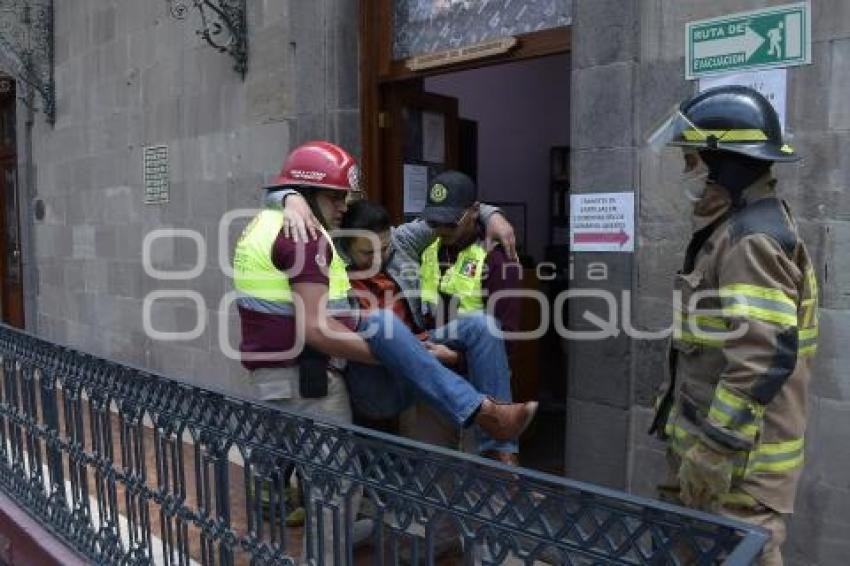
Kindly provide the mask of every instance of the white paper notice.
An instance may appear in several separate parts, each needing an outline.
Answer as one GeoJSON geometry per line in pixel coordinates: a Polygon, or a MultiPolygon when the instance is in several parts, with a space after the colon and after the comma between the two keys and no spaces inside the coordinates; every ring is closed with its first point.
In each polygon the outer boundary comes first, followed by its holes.
{"type": "Polygon", "coordinates": [[[621,192],[619,193],[595,193],[570,195],[570,236],[571,252],[634,252],[634,192],[621,192]]]}
{"type": "Polygon", "coordinates": [[[772,104],[779,117],[783,132],[785,131],[786,119],[787,79],[787,70],[782,68],[767,70],[735,73],[703,78],[699,82],[700,92],[717,86],[740,85],[747,86],[756,90],[766,97],[772,104]]]}
{"type": "Polygon", "coordinates": [[[422,113],[422,159],[428,162],[441,164],[445,162],[445,119],[443,114],[426,111],[422,113]]]}
{"type": "Polygon", "coordinates": [[[425,206],[427,201],[428,179],[428,166],[405,164],[403,168],[404,186],[404,214],[416,214],[421,213],[425,206]]]}

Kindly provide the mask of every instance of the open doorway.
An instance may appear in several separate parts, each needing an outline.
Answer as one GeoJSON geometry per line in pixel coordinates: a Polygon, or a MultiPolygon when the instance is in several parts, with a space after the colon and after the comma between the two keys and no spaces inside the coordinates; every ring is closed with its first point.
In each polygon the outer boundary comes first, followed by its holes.
{"type": "MultiPolygon", "coordinates": [[[[523,270],[522,287],[552,297],[564,288],[562,280],[541,279],[539,265],[544,262],[560,266],[550,272],[562,272],[560,265],[568,255],[566,206],[569,186],[570,84],[570,53],[562,53],[549,56],[443,73],[388,83],[381,87],[386,109],[383,117],[381,165],[383,178],[387,180],[382,200],[398,219],[415,217],[424,205],[429,180],[445,169],[459,169],[477,181],[479,200],[500,207],[515,227],[523,270]]],[[[543,408],[536,424],[522,440],[521,458],[524,465],[557,473],[563,472],[563,433],[565,429],[565,366],[558,337],[551,333],[538,340],[515,342],[511,352],[514,399],[519,400],[539,399],[543,408]]],[[[522,310],[522,329],[537,329],[543,316],[539,303],[529,299],[522,310]]]]}
{"type": "MultiPolygon", "coordinates": [[[[521,306],[521,330],[542,328],[541,317],[552,319],[554,297],[569,286],[570,261],[568,228],[571,49],[570,2],[561,0],[533,5],[497,1],[474,6],[468,2],[374,0],[360,2],[361,161],[368,198],[385,205],[395,223],[414,217],[424,204],[430,180],[444,169],[459,169],[477,181],[480,200],[500,207],[515,227],[523,263],[521,287],[538,292],[548,299],[521,306]]],[[[514,400],[541,400],[539,416],[521,440],[521,465],[560,474],[564,472],[567,367],[562,345],[551,321],[543,338],[516,342],[510,354],[514,400]]]]}
{"type": "Polygon", "coordinates": [[[15,83],[10,77],[0,77],[0,310],[3,323],[20,328],[24,328],[24,312],[23,289],[17,174],[16,104],[15,83]]]}

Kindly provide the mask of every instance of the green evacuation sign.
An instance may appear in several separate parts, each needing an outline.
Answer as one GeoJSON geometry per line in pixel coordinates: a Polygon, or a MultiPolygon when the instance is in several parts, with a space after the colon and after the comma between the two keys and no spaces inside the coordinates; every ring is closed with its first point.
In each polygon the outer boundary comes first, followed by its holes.
{"type": "Polygon", "coordinates": [[[726,16],[686,23],[686,79],[692,79],[703,76],[743,70],[793,66],[811,63],[811,11],[809,1],[733,14],[726,16]]]}

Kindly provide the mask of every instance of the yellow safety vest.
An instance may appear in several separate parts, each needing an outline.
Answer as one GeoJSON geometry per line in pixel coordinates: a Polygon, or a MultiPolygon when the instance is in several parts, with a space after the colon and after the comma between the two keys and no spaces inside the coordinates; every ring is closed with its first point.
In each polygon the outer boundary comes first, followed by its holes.
{"type": "MultiPolygon", "coordinates": [[[[271,258],[273,247],[283,225],[284,216],[283,211],[268,209],[260,212],[243,231],[236,245],[234,256],[234,285],[238,293],[237,304],[251,310],[272,314],[293,315],[294,310],[290,285],[287,276],[274,265],[271,258]]],[[[323,234],[331,244],[333,254],[329,271],[329,283],[328,306],[329,310],[347,310],[349,306],[348,298],[350,286],[345,263],[336,252],[330,237],[323,229],[323,234]]]]}
{"type": "Polygon", "coordinates": [[[441,277],[439,259],[440,239],[438,238],[423,252],[421,262],[421,273],[420,278],[422,298],[423,302],[433,305],[438,305],[440,292],[458,298],[458,313],[468,313],[485,310],[485,303],[482,294],[484,265],[487,254],[486,250],[479,244],[475,243],[460,252],[455,263],[441,277]]]}

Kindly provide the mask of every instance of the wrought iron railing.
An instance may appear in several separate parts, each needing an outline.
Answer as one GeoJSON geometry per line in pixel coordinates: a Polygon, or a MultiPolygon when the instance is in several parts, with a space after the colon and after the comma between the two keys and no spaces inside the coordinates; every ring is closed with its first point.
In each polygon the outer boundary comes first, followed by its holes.
{"type": "Polygon", "coordinates": [[[352,426],[325,423],[180,382],[54,344],[6,327],[0,327],[2,386],[0,393],[0,487],[38,520],[87,559],[98,563],[159,564],[291,564],[313,559],[318,563],[439,563],[441,552],[465,563],[636,564],[749,563],[764,544],[767,535],[755,527],[531,471],[512,468],[352,426]],[[292,463],[308,497],[306,528],[288,528],[283,519],[289,511],[281,471],[292,463]],[[366,538],[358,545],[356,527],[366,524],[366,538]]]}

